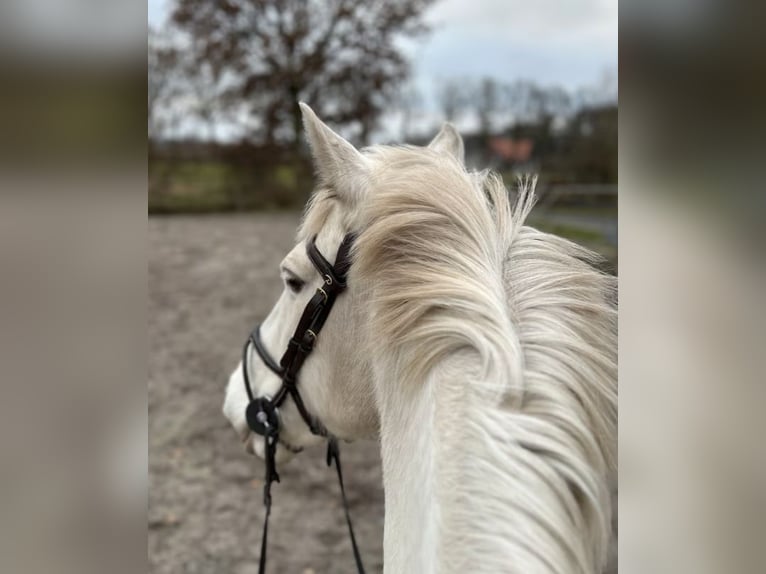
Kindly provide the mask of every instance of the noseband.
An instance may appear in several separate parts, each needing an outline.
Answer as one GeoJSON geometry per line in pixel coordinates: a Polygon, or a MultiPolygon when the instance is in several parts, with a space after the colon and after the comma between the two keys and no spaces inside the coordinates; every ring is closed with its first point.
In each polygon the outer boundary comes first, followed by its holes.
{"type": "MultiPolygon", "coordinates": [[[[271,483],[281,481],[276,471],[275,458],[277,446],[280,442],[280,422],[279,409],[288,396],[292,398],[302,418],[312,433],[328,439],[327,465],[335,464],[358,573],[365,574],[354,534],[344,488],[337,439],[330,434],[318,418],[309,413],[298,390],[298,374],[310,354],[338,296],[346,289],[346,277],[351,264],[350,251],[355,238],[354,234],[346,234],[338,249],[335,264],[329,263],[316,247],[316,235],[307,242],[307,253],[315,268],[324,280],[305,308],[283,355],[278,364],[267,350],[260,336],[260,324],[253,330],[243,348],[242,369],[245,387],[250,401],[245,412],[248,426],[255,433],[264,437],[265,462],[264,501],[266,511],[262,539],[259,574],[264,574],[265,570],[268,523],[271,506],[271,483]],[[265,365],[281,379],[282,384],[274,397],[265,396],[255,397],[249,378],[249,361],[251,348],[255,350],[265,365]]],[[[295,450],[285,443],[280,443],[290,450],[295,450]]]]}

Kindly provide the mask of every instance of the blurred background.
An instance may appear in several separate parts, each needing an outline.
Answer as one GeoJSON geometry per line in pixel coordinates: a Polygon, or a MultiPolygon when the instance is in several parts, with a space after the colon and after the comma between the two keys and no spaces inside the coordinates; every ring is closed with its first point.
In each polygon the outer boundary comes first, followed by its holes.
{"type": "Polygon", "coordinates": [[[304,100],[330,125],[358,146],[379,143],[426,144],[445,120],[453,122],[464,136],[468,166],[475,169],[493,168],[511,185],[520,173],[538,173],[540,202],[534,224],[598,249],[616,264],[617,124],[617,2],[612,0],[538,1],[387,0],[373,3],[344,0],[316,1],[246,1],[150,0],[148,59],[149,206],[150,214],[301,210],[313,186],[297,101],[304,100]]]}
{"type": "MultiPolygon", "coordinates": [[[[147,119],[158,80],[145,96],[156,52],[147,60],[147,11],[151,45],[180,46],[185,58],[205,47],[171,31],[174,4],[123,0],[6,0],[0,4],[0,324],[3,394],[0,403],[0,571],[32,573],[257,572],[261,465],[245,455],[220,413],[225,377],[235,364],[243,336],[267,312],[279,288],[274,262],[291,243],[299,211],[288,208],[199,216],[147,217],[147,119]]],[[[621,3],[620,25],[620,563],[626,572],[715,574],[764,571],[766,459],[763,455],[766,264],[763,255],[766,59],[763,3],[713,0],[646,0],[621,3]]],[[[370,141],[409,141],[432,135],[444,115],[439,85],[492,78],[507,85],[521,79],[546,87],[558,85],[570,92],[611,83],[617,56],[616,1],[430,2],[420,13],[429,33],[394,36],[410,74],[396,85],[417,95],[406,138],[392,95],[367,135],[370,141]]],[[[270,570],[277,572],[345,572],[353,568],[336,486],[318,451],[294,460],[275,489],[270,570]]],[[[346,479],[364,558],[371,572],[378,566],[382,513],[376,444],[345,447],[346,479]]],[[[186,105],[162,106],[165,126],[151,141],[214,140],[225,145],[258,138],[256,113],[211,130],[194,128],[193,108],[207,99],[186,96],[186,105]]],[[[361,143],[361,128],[340,116],[338,92],[323,84],[320,97],[303,96],[337,129],[361,143]]],[[[466,136],[482,123],[464,107],[452,117],[466,136]]],[[[255,185],[228,188],[257,193],[259,153],[245,157],[255,185]]],[[[290,142],[290,128],[274,128],[275,141],[290,142]]],[[[553,173],[539,156],[543,186],[553,173]]],[[[183,182],[167,201],[183,202],[183,182]]],[[[188,182],[224,181],[197,173],[188,182]]],[[[202,1],[195,10],[219,22],[202,1]]],[[[151,152],[150,190],[158,180],[151,152]]],[[[584,197],[576,207],[593,216],[584,197]]],[[[355,66],[354,77],[375,69],[355,66]]],[[[534,217],[546,214],[544,198],[534,217]]],[[[307,195],[310,185],[291,187],[307,195]]],[[[584,185],[598,180],[577,176],[584,185]]]]}
{"type": "MultiPolygon", "coordinates": [[[[448,120],[463,134],[469,168],[498,170],[511,189],[518,175],[539,173],[539,201],[530,223],[598,250],[613,273],[617,264],[617,4],[611,1],[425,0],[150,0],[148,45],[149,375],[149,564],[151,572],[257,572],[262,509],[262,463],[247,454],[221,412],[225,382],[239,360],[242,342],[255,323],[265,318],[281,289],[278,262],[292,248],[302,209],[314,185],[298,102],[305,101],[332,127],[359,146],[381,143],[426,144],[448,120]]],[[[321,447],[304,452],[281,471],[282,482],[275,486],[269,545],[269,571],[302,574],[355,572],[337,487],[321,447]]],[[[361,442],[343,446],[344,469],[352,514],[365,563],[370,572],[382,572],[383,496],[378,444],[361,442]]],[[[607,571],[616,570],[616,540],[607,571]]]]}

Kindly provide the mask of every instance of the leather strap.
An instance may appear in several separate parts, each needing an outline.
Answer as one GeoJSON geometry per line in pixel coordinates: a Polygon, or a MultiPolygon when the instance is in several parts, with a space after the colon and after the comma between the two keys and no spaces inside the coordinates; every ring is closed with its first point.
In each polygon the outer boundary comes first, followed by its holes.
{"type": "Polygon", "coordinates": [[[250,339],[259,355],[269,369],[279,376],[282,377],[282,371],[281,367],[271,356],[260,338],[260,324],[253,331],[250,336],[250,339]]]}
{"type": "Polygon", "coordinates": [[[327,464],[329,467],[334,460],[341,492],[344,511],[352,545],[356,566],[359,574],[365,574],[360,552],[356,540],[351,519],[347,498],[345,491],[342,473],[339,448],[335,437],[331,437],[328,441],[327,464]]]}
{"type": "Polygon", "coordinates": [[[250,401],[247,412],[248,424],[252,430],[264,436],[265,460],[264,500],[265,514],[258,574],[265,574],[269,518],[271,510],[271,484],[280,480],[275,465],[275,455],[279,437],[279,419],[277,409],[290,394],[301,416],[313,434],[328,437],[327,464],[335,463],[347,523],[358,573],[365,574],[363,565],[353,529],[343,479],[337,440],[329,434],[319,420],[308,412],[297,387],[297,375],[313,349],[318,335],[327,320],[338,295],[345,291],[347,274],[350,267],[350,252],[355,238],[354,234],[347,234],[339,247],[335,265],[330,264],[316,247],[316,235],[307,244],[307,253],[318,272],[324,277],[324,283],[311,298],[303,313],[283,355],[278,364],[266,348],[260,336],[260,325],[253,330],[243,348],[242,368],[245,385],[250,401]],[[249,379],[249,352],[252,345],[266,366],[282,380],[282,384],[275,398],[262,397],[255,399],[249,379]]]}
{"type": "Polygon", "coordinates": [[[264,499],[265,515],[263,528],[260,559],[259,560],[259,574],[265,574],[267,549],[268,529],[272,501],[271,494],[271,483],[280,481],[279,475],[276,471],[275,456],[278,439],[276,435],[279,431],[275,429],[274,434],[264,434],[265,460],[266,474],[264,484],[264,499]]]}
{"type": "MultiPolygon", "coordinates": [[[[352,545],[353,552],[358,574],[365,574],[365,571],[353,528],[343,480],[339,449],[336,438],[332,437],[328,440],[327,459],[327,466],[335,465],[342,498],[343,507],[352,545]]],[[[267,479],[264,485],[264,496],[265,514],[259,563],[259,574],[265,574],[267,550],[268,528],[271,509],[271,501],[270,490],[272,481],[280,482],[275,470],[272,474],[268,473],[273,462],[273,457],[276,446],[276,440],[270,447],[266,436],[266,453],[267,479]],[[270,481],[269,476],[273,476],[270,481]]]]}
{"type": "Polygon", "coordinates": [[[344,238],[338,250],[335,265],[329,263],[320,252],[316,246],[316,234],[307,244],[307,254],[317,270],[323,277],[327,285],[332,288],[337,287],[343,290],[346,286],[346,276],[350,266],[350,251],[356,238],[355,234],[349,233],[344,238]]]}
{"type": "Polygon", "coordinates": [[[271,506],[269,503],[266,507],[266,511],[263,528],[262,537],[261,550],[259,562],[259,574],[265,574],[266,570],[267,544],[269,519],[271,510],[271,506]]]}

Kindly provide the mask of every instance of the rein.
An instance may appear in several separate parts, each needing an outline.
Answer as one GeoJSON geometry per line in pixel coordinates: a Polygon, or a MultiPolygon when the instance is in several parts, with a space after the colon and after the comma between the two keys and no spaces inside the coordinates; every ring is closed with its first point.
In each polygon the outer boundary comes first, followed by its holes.
{"type": "MultiPolygon", "coordinates": [[[[355,560],[359,574],[364,574],[364,569],[352,526],[342,474],[338,442],[317,418],[309,413],[298,390],[298,373],[314,348],[317,338],[328,317],[337,298],[347,288],[346,277],[351,264],[350,251],[355,238],[354,234],[348,233],[339,246],[334,266],[327,261],[316,246],[316,234],[307,243],[307,253],[315,268],[324,280],[305,308],[296,328],[278,364],[266,349],[260,336],[260,323],[251,333],[243,348],[242,368],[245,387],[250,401],[246,409],[247,423],[252,432],[264,437],[265,470],[264,493],[264,505],[266,509],[263,529],[259,570],[259,574],[265,574],[268,527],[271,506],[271,484],[280,480],[275,463],[276,448],[279,443],[280,423],[279,408],[290,395],[311,433],[328,439],[327,465],[335,464],[355,560]],[[255,350],[265,365],[281,379],[282,384],[274,398],[267,396],[255,397],[249,378],[249,361],[251,347],[255,350]]],[[[282,443],[289,450],[295,449],[282,443]]]]}

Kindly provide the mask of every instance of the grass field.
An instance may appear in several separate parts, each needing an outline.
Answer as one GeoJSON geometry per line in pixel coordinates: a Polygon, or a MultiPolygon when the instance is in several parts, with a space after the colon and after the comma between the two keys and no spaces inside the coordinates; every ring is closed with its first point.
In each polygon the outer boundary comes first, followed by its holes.
{"type": "Polygon", "coordinates": [[[304,204],[311,188],[311,174],[299,166],[287,164],[278,164],[270,166],[246,165],[212,159],[196,161],[186,160],[181,161],[153,160],[149,166],[149,213],[156,214],[183,213],[199,213],[294,209],[304,204]]]}

